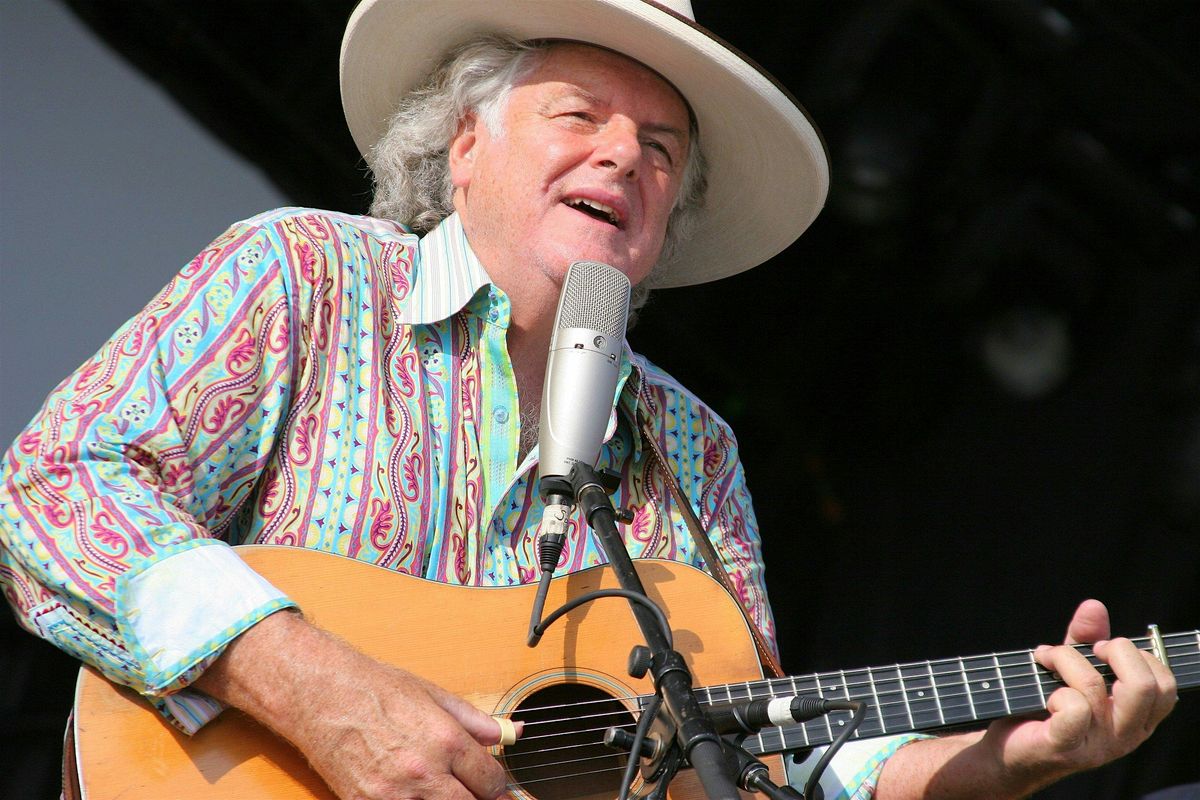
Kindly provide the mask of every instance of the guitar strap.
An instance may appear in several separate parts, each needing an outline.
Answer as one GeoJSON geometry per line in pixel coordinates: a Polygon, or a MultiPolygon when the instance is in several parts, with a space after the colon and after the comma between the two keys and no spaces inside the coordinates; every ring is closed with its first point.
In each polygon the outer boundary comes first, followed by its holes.
{"type": "Polygon", "coordinates": [[[784,677],[785,673],[746,608],[734,586],[721,560],[671,469],[651,428],[648,420],[639,413],[638,417],[643,441],[648,444],[662,473],[676,505],[680,511],[712,577],[720,583],[734,600],[746,621],[751,634],[763,669],[771,677],[784,677]]]}

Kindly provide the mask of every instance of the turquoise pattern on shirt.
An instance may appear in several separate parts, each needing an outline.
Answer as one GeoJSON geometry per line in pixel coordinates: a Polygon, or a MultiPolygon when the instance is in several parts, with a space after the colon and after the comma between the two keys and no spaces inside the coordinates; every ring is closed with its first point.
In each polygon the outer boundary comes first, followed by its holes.
{"type": "MultiPolygon", "coordinates": [[[[542,507],[536,491],[536,458],[518,464],[519,402],[505,344],[509,301],[474,257],[455,215],[421,241],[392,222],[310,209],[280,209],[235,225],[197,256],[93,357],[57,388],[5,457],[0,488],[0,578],[22,624],[145,694],[166,695],[184,687],[220,652],[225,642],[204,642],[189,665],[173,676],[159,676],[118,625],[114,593],[123,572],[145,569],[190,540],[212,536],[233,543],[279,543],[329,551],[451,584],[510,585],[536,580],[535,540],[542,507]]],[[[727,425],[697,398],[644,358],[628,352],[611,428],[599,462],[622,475],[616,502],[636,512],[624,535],[634,555],[702,563],[659,471],[651,469],[634,420],[646,416],[758,626],[774,641],[756,524],[735,441],[727,425]]],[[[605,558],[576,517],[560,567],[566,572],[602,563],[605,558]]]]}

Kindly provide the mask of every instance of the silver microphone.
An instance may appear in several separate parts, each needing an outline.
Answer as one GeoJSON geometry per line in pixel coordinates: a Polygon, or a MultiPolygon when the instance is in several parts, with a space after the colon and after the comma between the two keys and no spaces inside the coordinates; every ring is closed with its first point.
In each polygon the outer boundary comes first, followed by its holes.
{"type": "Polygon", "coordinates": [[[541,497],[547,503],[543,521],[542,534],[565,536],[566,521],[573,503],[564,482],[576,462],[594,466],[611,413],[625,338],[631,290],[630,282],[624,274],[609,265],[591,261],[576,261],[570,266],[562,288],[545,372],[539,432],[539,469],[541,497]]]}

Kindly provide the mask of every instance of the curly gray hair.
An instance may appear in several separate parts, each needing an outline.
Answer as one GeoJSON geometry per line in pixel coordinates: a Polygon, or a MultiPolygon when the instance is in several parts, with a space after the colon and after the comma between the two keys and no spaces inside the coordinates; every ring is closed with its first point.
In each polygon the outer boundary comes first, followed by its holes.
{"type": "MultiPolygon", "coordinates": [[[[554,41],[519,41],[508,37],[491,35],[475,38],[452,50],[432,72],[426,81],[402,98],[383,136],[366,156],[374,178],[375,191],[370,214],[404,223],[420,234],[429,231],[453,211],[453,192],[448,165],[448,147],[461,121],[468,112],[475,112],[493,134],[500,134],[503,109],[510,90],[535,69],[554,41]]],[[[688,238],[707,190],[707,166],[699,145],[698,128],[689,108],[690,145],[679,194],[668,220],[663,249],[653,273],[634,290],[633,308],[643,305],[655,283],[655,276],[669,265],[677,243],[688,238]]]]}

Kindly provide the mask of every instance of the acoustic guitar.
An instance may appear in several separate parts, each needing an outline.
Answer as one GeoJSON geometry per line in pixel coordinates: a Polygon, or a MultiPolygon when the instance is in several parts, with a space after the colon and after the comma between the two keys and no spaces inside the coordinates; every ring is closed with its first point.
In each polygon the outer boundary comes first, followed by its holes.
{"type": "MultiPolygon", "coordinates": [[[[609,799],[616,796],[626,757],[602,744],[603,732],[614,725],[631,730],[654,689],[648,679],[632,679],[627,672],[628,651],[643,640],[625,601],[609,597],[576,609],[551,627],[535,649],[524,644],[535,587],[487,588],[450,586],[408,576],[347,558],[300,548],[251,546],[238,548],[245,561],[300,604],[307,617],[370,655],[433,680],[491,714],[525,721],[524,734],[515,745],[494,748],[516,797],[543,800],[609,799]]],[[[1044,710],[1047,697],[1061,684],[1026,650],[764,680],[744,618],[729,595],[702,571],[672,561],[637,561],[638,572],[648,592],[666,611],[675,633],[675,646],[692,666],[701,703],[723,703],[750,698],[812,695],[865,701],[871,707],[855,738],[966,726],[1004,716],[1044,710]]],[[[296,750],[240,712],[228,711],[190,738],[177,731],[131,690],[114,685],[86,666],[80,673],[74,715],[75,757],[83,796],[89,800],[161,800],[165,798],[334,798],[296,750]]],[[[848,722],[849,713],[837,712],[803,724],[766,730],[743,741],[745,748],[766,758],[777,783],[783,782],[781,752],[828,744],[848,722]]],[[[1200,686],[1200,630],[1160,636],[1153,628],[1149,637],[1135,642],[1171,665],[1181,689],[1200,686]]],[[[551,609],[584,592],[616,586],[610,569],[596,568],[556,578],[545,608],[551,609]]],[[[669,797],[684,800],[705,796],[686,769],[672,782],[669,797]]],[[[639,792],[653,788],[639,779],[639,792]]],[[[1097,664],[1087,647],[1078,648],[1097,664]]]]}

